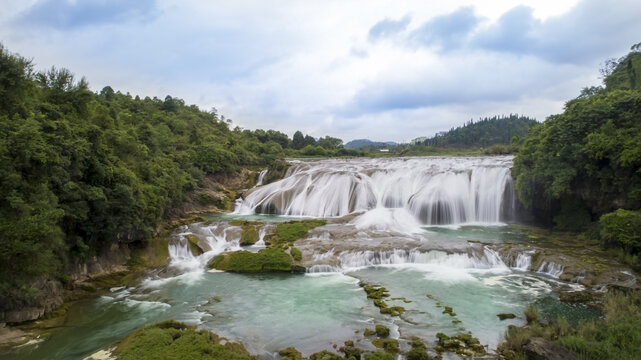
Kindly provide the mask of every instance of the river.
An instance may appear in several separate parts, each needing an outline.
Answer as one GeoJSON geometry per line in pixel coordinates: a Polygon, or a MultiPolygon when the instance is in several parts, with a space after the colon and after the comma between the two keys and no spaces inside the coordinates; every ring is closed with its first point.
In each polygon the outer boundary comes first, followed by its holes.
{"type": "MultiPolygon", "coordinates": [[[[527,229],[517,226],[513,184],[510,172],[512,156],[496,157],[425,157],[415,158],[294,160],[283,180],[251,189],[237,203],[234,213],[208,216],[207,221],[183,226],[172,234],[169,265],[134,287],[117,289],[101,297],[78,302],[71,307],[64,326],[53,330],[46,340],[18,348],[0,356],[13,359],[81,359],[98,350],[108,348],[143,325],[173,318],[208,329],[228,338],[243,342],[249,351],[265,359],[277,359],[279,349],[295,345],[305,356],[351,339],[361,348],[374,348],[363,335],[364,329],[383,323],[392,329],[391,336],[403,340],[418,336],[432,348],[437,331],[451,334],[470,331],[491,351],[495,349],[508,325],[522,325],[525,321],[521,313],[529,303],[538,303],[544,313],[562,313],[579,318],[593,315],[588,308],[563,304],[558,301],[558,291],[584,288],[579,284],[562,282],[558,278],[563,268],[551,262],[532,269],[530,250],[508,259],[490,245],[529,241],[527,229]],[[276,222],[302,218],[328,218],[328,224],[314,229],[295,246],[303,251],[302,263],[308,269],[306,274],[240,274],[206,271],[207,262],[221,252],[239,250],[239,227],[228,225],[231,219],[261,220],[267,229],[276,222]],[[390,304],[403,306],[406,310],[400,318],[381,314],[359,285],[360,281],[384,286],[396,300],[387,300],[390,304]],[[193,255],[185,238],[189,234],[197,235],[210,250],[199,256],[193,255]],[[498,313],[514,313],[515,319],[499,320],[498,313]],[[443,313],[444,306],[451,306],[455,315],[443,313]]],[[[256,251],[265,245],[262,240],[246,249],[256,251]]]]}

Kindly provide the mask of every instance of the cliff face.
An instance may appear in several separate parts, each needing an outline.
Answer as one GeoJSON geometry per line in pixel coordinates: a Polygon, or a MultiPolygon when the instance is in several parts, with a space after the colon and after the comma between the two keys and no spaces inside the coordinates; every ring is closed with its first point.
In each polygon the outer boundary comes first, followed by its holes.
{"type": "Polygon", "coordinates": [[[113,243],[111,247],[102,251],[100,255],[83,262],[77,262],[72,266],[68,276],[70,280],[66,285],[61,280],[42,277],[24,285],[29,291],[31,295],[29,300],[16,302],[3,301],[0,305],[0,322],[9,323],[20,323],[38,319],[59,307],[74,294],[74,290],[78,289],[79,283],[91,278],[110,274],[116,272],[128,270],[126,265],[130,257],[130,251],[127,244],[119,243],[113,243]]]}

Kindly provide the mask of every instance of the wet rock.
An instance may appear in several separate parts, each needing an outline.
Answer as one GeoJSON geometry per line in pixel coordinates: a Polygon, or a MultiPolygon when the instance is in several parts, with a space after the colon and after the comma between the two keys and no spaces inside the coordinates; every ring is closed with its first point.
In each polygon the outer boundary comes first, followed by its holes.
{"type": "Polygon", "coordinates": [[[527,357],[527,359],[536,360],[575,360],[577,359],[575,354],[560,345],[541,337],[536,337],[525,340],[523,350],[527,357]]]}
{"type": "Polygon", "coordinates": [[[374,326],[376,327],[375,328],[376,334],[380,337],[386,337],[390,335],[390,329],[386,326],[378,324],[374,326]]]}
{"type": "Polygon", "coordinates": [[[587,290],[583,291],[572,291],[562,292],[560,295],[560,301],[564,302],[573,303],[582,303],[595,302],[603,300],[605,293],[594,291],[587,290]]]}
{"type": "Polygon", "coordinates": [[[501,321],[504,320],[508,319],[512,319],[516,317],[516,315],[511,313],[499,313],[501,314],[497,314],[497,316],[501,321]]]}

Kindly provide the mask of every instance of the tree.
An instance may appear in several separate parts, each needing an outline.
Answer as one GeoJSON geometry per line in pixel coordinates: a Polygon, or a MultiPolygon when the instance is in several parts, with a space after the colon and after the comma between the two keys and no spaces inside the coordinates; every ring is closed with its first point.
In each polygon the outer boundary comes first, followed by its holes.
{"type": "Polygon", "coordinates": [[[292,147],[295,149],[299,150],[303,148],[306,144],[305,143],[305,139],[301,131],[296,131],[293,136],[292,143],[292,147]]]}

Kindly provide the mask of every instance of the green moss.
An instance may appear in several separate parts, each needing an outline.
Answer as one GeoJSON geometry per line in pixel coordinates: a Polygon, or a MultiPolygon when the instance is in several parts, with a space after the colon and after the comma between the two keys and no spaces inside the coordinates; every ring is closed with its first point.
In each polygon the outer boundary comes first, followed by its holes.
{"type": "Polygon", "coordinates": [[[267,248],[254,253],[243,250],[222,254],[216,257],[210,262],[209,267],[219,270],[244,273],[269,272],[288,272],[292,271],[292,258],[284,250],[277,248],[267,248]]]}
{"type": "Polygon", "coordinates": [[[241,344],[228,342],[221,346],[221,339],[216,335],[205,330],[197,330],[191,326],[171,320],[147,326],[131,334],[120,343],[116,350],[119,359],[124,360],[181,359],[241,360],[249,360],[254,359],[241,344]]]}
{"type": "Polygon", "coordinates": [[[311,355],[310,355],[309,359],[312,360],[343,360],[343,357],[335,353],[325,350],[318,352],[311,355]]]}
{"type": "Polygon", "coordinates": [[[277,246],[281,244],[293,243],[297,240],[302,238],[307,235],[308,231],[316,227],[327,224],[327,220],[303,220],[301,221],[296,221],[281,223],[276,226],[274,233],[269,239],[271,246],[277,246]]]}
{"type": "Polygon", "coordinates": [[[358,283],[365,291],[367,294],[367,298],[373,299],[374,305],[379,308],[380,313],[384,314],[388,314],[392,316],[400,316],[405,310],[405,308],[398,306],[390,306],[382,299],[390,296],[388,291],[384,287],[376,285],[370,285],[362,281],[358,283]]]}
{"type": "Polygon", "coordinates": [[[188,234],[184,237],[188,240],[190,247],[191,251],[194,256],[198,256],[202,254],[204,254],[203,253],[202,249],[198,246],[199,239],[196,235],[192,234],[188,234]]]}
{"type": "Polygon", "coordinates": [[[369,337],[375,335],[376,333],[377,332],[371,329],[365,329],[363,334],[365,337],[369,337]]]}
{"type": "Polygon", "coordinates": [[[445,306],[443,312],[441,313],[446,314],[447,314],[451,316],[456,316],[456,314],[457,313],[453,312],[453,308],[449,306],[445,306]]]}
{"type": "Polygon", "coordinates": [[[246,246],[255,244],[258,240],[258,232],[255,226],[251,225],[244,225],[242,228],[241,234],[240,245],[242,246],[246,246]]]}
{"type": "Polygon", "coordinates": [[[344,346],[340,347],[339,351],[345,354],[345,359],[360,359],[362,354],[364,351],[358,348],[354,347],[354,342],[351,340],[347,340],[349,341],[345,341],[344,346]]]}
{"type": "Polygon", "coordinates": [[[407,352],[406,357],[407,355],[407,360],[428,360],[427,348],[425,344],[417,337],[413,337],[411,341],[408,343],[411,347],[411,350],[407,352]]]}
{"type": "Polygon", "coordinates": [[[436,336],[438,339],[438,346],[434,348],[439,352],[447,351],[454,352],[460,355],[468,354],[470,351],[476,355],[481,356],[486,354],[484,346],[480,344],[480,341],[468,332],[455,335],[456,336],[449,336],[443,333],[437,333],[436,336]]]}
{"type": "Polygon", "coordinates": [[[290,253],[294,260],[299,261],[303,260],[302,259],[302,252],[298,249],[294,247],[293,246],[290,250],[290,253]]]}
{"type": "Polygon", "coordinates": [[[390,334],[390,329],[386,326],[380,324],[376,324],[375,326],[375,330],[376,334],[380,337],[388,337],[390,334]]]}
{"type": "Polygon", "coordinates": [[[500,320],[512,319],[516,317],[516,315],[511,313],[501,313],[497,314],[497,316],[500,320]]]}
{"type": "Polygon", "coordinates": [[[364,360],[395,360],[395,356],[389,353],[375,352],[371,353],[369,353],[364,355],[364,360]]]}
{"type": "Polygon", "coordinates": [[[398,340],[394,339],[386,338],[384,339],[376,339],[372,340],[372,343],[375,347],[383,349],[385,352],[390,353],[398,353],[399,351],[399,345],[398,340]]]}
{"type": "Polygon", "coordinates": [[[288,348],[280,350],[278,354],[282,356],[281,360],[302,360],[303,358],[301,352],[296,349],[296,348],[292,347],[288,347],[288,348]]]}
{"type": "Polygon", "coordinates": [[[129,275],[129,271],[123,271],[119,272],[116,272],[92,278],[88,281],[92,284],[97,288],[103,288],[105,289],[115,287],[124,286],[127,284],[126,281],[128,279],[127,275],[129,275]]]}

